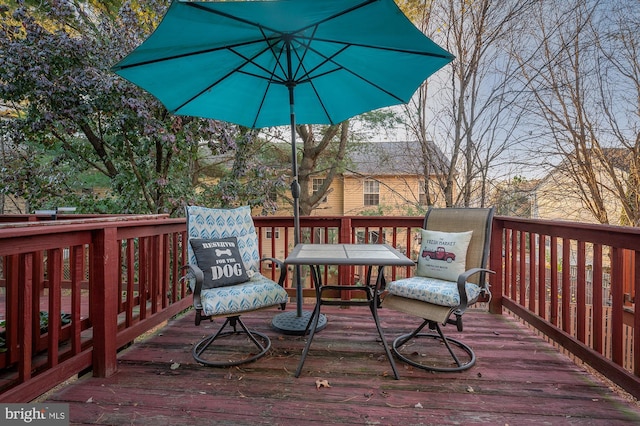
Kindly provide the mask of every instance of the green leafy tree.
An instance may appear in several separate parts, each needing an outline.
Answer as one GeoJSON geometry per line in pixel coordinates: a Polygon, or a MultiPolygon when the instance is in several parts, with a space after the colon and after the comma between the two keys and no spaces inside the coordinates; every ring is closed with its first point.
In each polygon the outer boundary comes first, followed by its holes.
{"type": "MultiPolygon", "coordinates": [[[[116,14],[114,1],[73,2],[64,0],[54,0],[36,7],[19,2],[14,10],[0,5],[0,95],[7,118],[0,123],[2,192],[14,194],[26,199],[30,209],[71,203],[88,212],[148,213],[179,212],[187,201],[220,206],[249,202],[255,206],[265,201],[265,187],[278,184],[257,181],[256,176],[271,176],[266,168],[251,164],[254,159],[245,154],[236,155],[237,149],[250,146],[255,137],[233,125],[216,121],[171,115],[155,98],[111,72],[111,66],[142,42],[151,32],[168,6],[169,1],[141,0],[124,2],[116,14]],[[204,191],[196,185],[202,171],[201,149],[205,144],[213,155],[229,155],[253,172],[255,176],[244,176],[244,185],[260,186],[263,197],[243,198],[243,194],[235,193],[225,199],[206,197],[212,191],[204,191]],[[96,194],[85,190],[95,185],[104,185],[104,190],[96,194]]],[[[228,176],[243,179],[239,164],[224,168],[220,182],[228,182],[228,176]]]]}

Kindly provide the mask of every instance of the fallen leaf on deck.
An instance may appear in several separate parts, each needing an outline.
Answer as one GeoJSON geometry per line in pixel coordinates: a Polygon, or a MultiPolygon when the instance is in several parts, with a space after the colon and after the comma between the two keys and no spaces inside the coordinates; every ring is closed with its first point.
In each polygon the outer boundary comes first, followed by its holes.
{"type": "Polygon", "coordinates": [[[180,363],[172,363],[170,367],[172,369],[170,370],[175,370],[179,368],[180,367],[180,363]]]}
{"type": "Polygon", "coordinates": [[[466,389],[467,392],[472,393],[474,392],[474,390],[472,386],[468,386],[466,389]]]}
{"type": "Polygon", "coordinates": [[[331,387],[328,381],[326,380],[321,380],[317,379],[315,383],[316,383],[316,388],[318,389],[322,387],[327,387],[327,388],[331,387]]]}
{"type": "Polygon", "coordinates": [[[414,405],[414,408],[423,408],[422,404],[420,403],[418,403],[414,405]]]}
{"type": "Polygon", "coordinates": [[[85,402],[88,403],[92,403],[93,402],[93,398],[91,397],[85,402]]]}

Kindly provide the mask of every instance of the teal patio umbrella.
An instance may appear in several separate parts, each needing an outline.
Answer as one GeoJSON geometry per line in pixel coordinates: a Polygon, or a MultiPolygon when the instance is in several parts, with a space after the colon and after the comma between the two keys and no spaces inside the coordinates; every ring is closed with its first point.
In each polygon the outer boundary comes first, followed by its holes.
{"type": "MultiPolygon", "coordinates": [[[[116,73],[154,95],[174,114],[223,120],[251,128],[290,125],[292,154],[292,191],[294,218],[294,244],[300,241],[298,172],[295,141],[295,124],[336,124],[361,113],[387,106],[407,103],[415,91],[427,77],[451,61],[454,57],[428,38],[411,23],[392,0],[310,0],[192,1],[174,0],[158,27],[143,43],[112,68],[116,73]]],[[[308,315],[303,315],[301,284],[297,273],[297,312],[280,314],[274,320],[274,326],[284,332],[296,333],[305,328],[308,315]]]]}

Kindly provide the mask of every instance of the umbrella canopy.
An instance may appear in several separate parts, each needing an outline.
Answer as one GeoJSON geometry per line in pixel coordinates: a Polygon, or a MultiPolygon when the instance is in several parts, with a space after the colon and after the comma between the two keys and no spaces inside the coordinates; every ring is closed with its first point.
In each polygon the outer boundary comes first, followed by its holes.
{"type": "Polygon", "coordinates": [[[174,114],[213,118],[253,128],[291,124],[291,104],[295,103],[296,122],[306,124],[335,124],[369,110],[408,102],[419,85],[431,74],[452,60],[452,56],[429,39],[409,21],[392,0],[293,0],[214,2],[188,2],[179,0],[173,2],[161,23],[149,38],[113,68],[116,73],[153,94],[174,114]]]}
{"type": "MultiPolygon", "coordinates": [[[[253,128],[290,124],[291,128],[292,163],[292,190],[294,221],[294,244],[300,242],[299,191],[295,135],[296,122],[307,124],[335,124],[366,111],[408,102],[415,91],[427,77],[452,60],[453,56],[430,40],[411,23],[392,0],[270,0],[213,2],[174,0],[162,21],[151,36],[113,68],[116,73],[156,96],[171,113],[222,120],[253,128]]],[[[281,319],[275,327],[286,332],[304,332],[309,318],[302,315],[302,290],[298,271],[296,275],[297,299],[297,316],[281,319]]]]}

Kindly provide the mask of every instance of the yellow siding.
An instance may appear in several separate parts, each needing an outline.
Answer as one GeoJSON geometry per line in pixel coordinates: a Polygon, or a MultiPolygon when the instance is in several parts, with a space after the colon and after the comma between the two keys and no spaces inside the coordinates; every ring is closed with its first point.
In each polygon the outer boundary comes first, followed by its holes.
{"type": "MultiPolygon", "coordinates": [[[[573,180],[560,173],[553,173],[538,186],[535,192],[536,219],[567,220],[577,222],[598,223],[594,215],[587,209],[579,195],[578,190],[573,180]]],[[[604,183],[601,187],[604,204],[608,215],[609,223],[613,225],[621,225],[622,209],[615,195],[605,188],[614,187],[611,178],[600,172],[598,176],[599,181],[604,183]]]]}
{"type": "Polygon", "coordinates": [[[344,215],[344,210],[345,200],[343,195],[344,191],[344,182],[342,177],[335,177],[330,186],[330,191],[328,194],[326,203],[321,203],[312,213],[313,216],[340,216],[344,215]]]}

